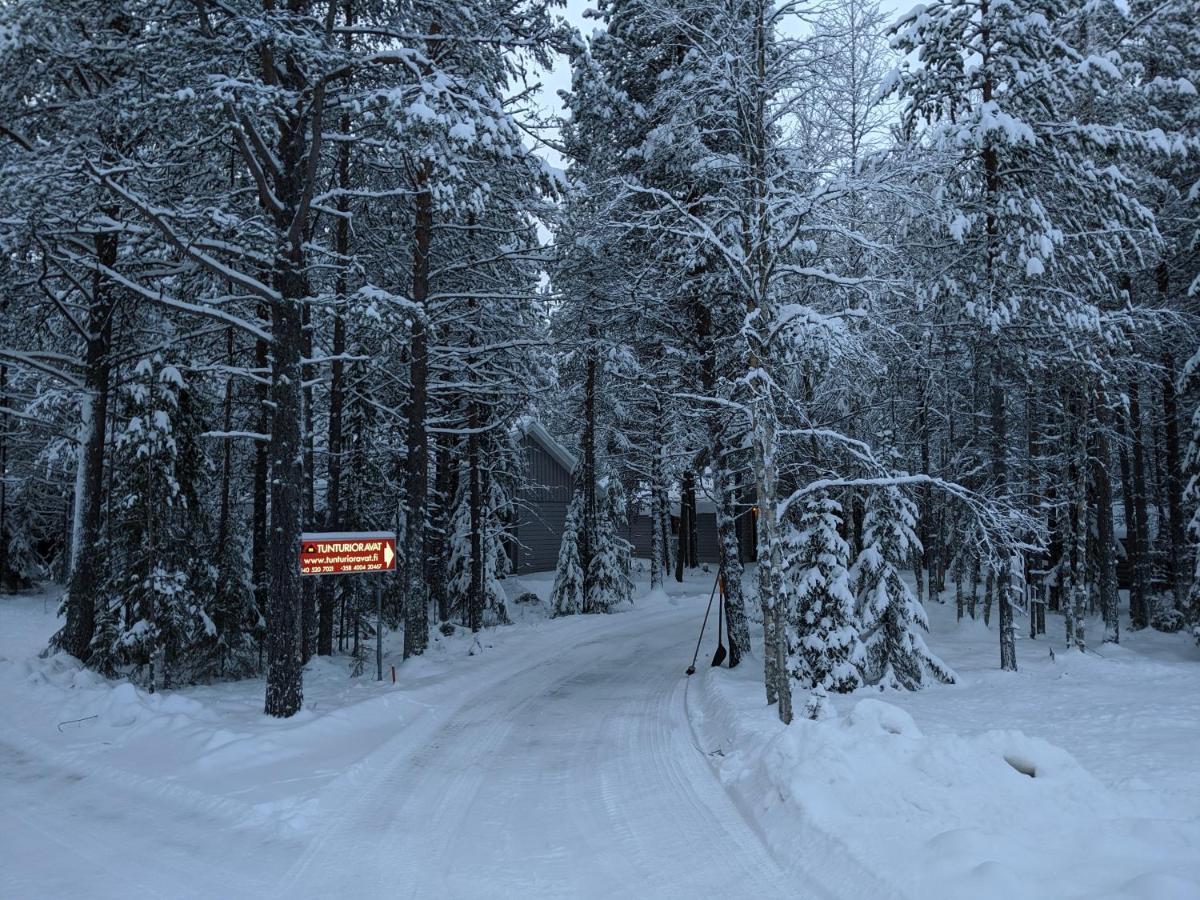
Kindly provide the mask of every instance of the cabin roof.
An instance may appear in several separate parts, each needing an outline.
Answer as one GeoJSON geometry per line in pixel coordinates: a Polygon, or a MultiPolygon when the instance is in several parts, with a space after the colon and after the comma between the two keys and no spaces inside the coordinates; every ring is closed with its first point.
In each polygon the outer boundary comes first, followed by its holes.
{"type": "Polygon", "coordinates": [[[530,415],[521,419],[517,424],[518,429],[525,435],[530,437],[536,442],[561,466],[569,473],[573,473],[578,465],[578,460],[567,448],[550,434],[539,421],[530,415]]]}

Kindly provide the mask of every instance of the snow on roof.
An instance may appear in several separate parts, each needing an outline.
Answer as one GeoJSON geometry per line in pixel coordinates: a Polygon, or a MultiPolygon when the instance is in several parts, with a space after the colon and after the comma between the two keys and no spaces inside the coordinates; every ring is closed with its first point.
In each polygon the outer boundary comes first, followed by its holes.
{"type": "Polygon", "coordinates": [[[533,438],[551,457],[570,473],[574,472],[578,465],[578,459],[556,439],[532,416],[526,416],[517,421],[516,426],[522,433],[533,438]]]}

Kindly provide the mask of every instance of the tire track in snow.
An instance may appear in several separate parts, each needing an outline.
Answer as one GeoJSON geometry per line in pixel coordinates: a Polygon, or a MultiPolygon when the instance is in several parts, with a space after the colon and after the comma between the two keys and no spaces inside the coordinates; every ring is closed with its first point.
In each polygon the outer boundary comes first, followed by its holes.
{"type": "MultiPolygon", "coordinates": [[[[621,623],[616,619],[596,618],[568,636],[575,640],[532,664],[519,660],[506,660],[499,666],[482,667],[477,676],[494,681],[469,693],[462,702],[445,710],[432,706],[425,707],[429,715],[403,724],[404,731],[359,763],[354,776],[363,783],[338,805],[336,812],[281,881],[276,896],[327,895],[314,888],[327,882],[335,893],[343,887],[349,859],[367,856],[363,870],[356,877],[380,882],[383,895],[401,894],[416,872],[429,870],[428,856],[416,860],[404,815],[426,831],[425,841],[434,825],[445,828],[447,817],[454,813],[443,797],[428,804],[434,810],[414,813],[414,784],[420,787],[419,779],[473,767],[479,752],[497,741],[500,723],[494,720],[488,735],[474,735],[471,743],[464,746],[464,736],[471,726],[468,716],[475,708],[501,703],[510,692],[520,698],[521,691],[513,689],[514,684],[562,663],[566,658],[608,639],[602,635],[621,623]],[[378,848],[378,853],[364,854],[363,844],[378,848]],[[454,753],[466,754],[466,759],[457,762],[454,753]],[[422,814],[434,821],[421,825],[422,814]]],[[[545,678],[536,678],[524,701],[534,702],[545,678]]],[[[461,774],[446,788],[452,796],[465,792],[461,774]]],[[[450,843],[448,838],[440,849],[444,852],[450,843]]]]}
{"type": "Polygon", "coordinates": [[[379,753],[361,773],[363,784],[283,883],[279,895],[326,895],[352,884],[364,895],[461,897],[680,896],[713,891],[766,898],[822,895],[779,867],[704,760],[687,741],[689,723],[682,705],[682,667],[675,658],[691,640],[693,608],[652,609],[600,620],[569,647],[560,647],[534,664],[506,672],[427,725],[403,735],[379,753]]]}

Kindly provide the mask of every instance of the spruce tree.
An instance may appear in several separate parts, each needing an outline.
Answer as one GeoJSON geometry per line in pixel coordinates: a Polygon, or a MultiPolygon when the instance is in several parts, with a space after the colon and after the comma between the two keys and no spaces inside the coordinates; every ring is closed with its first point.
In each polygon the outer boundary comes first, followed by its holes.
{"type": "Polygon", "coordinates": [[[859,668],[864,683],[908,690],[918,690],[934,680],[949,684],[955,681],[954,673],[928,649],[919,631],[928,629],[927,616],[900,575],[900,567],[921,547],[915,531],[917,507],[896,486],[888,486],[873,492],[869,497],[863,524],[863,547],[851,571],[851,578],[856,587],[859,624],[863,651],[859,668]]]}
{"type": "Polygon", "coordinates": [[[797,523],[787,523],[784,544],[784,570],[786,629],[785,638],[788,651],[788,673],[799,689],[841,693],[851,692],[861,684],[858,668],[863,661],[855,614],[855,600],[847,570],[849,548],[838,532],[841,526],[841,506],[826,495],[819,494],[806,500],[797,523]]]}
{"type": "Polygon", "coordinates": [[[585,613],[607,612],[632,598],[632,584],[629,573],[629,544],[619,533],[619,527],[624,515],[624,497],[618,481],[610,476],[602,479],[598,485],[600,495],[591,546],[592,552],[587,575],[583,609],[585,613]]]}
{"type": "Polygon", "coordinates": [[[579,551],[579,540],[583,517],[584,492],[576,490],[568,507],[557,561],[555,582],[550,598],[551,613],[555,617],[580,613],[583,609],[584,593],[584,574],[581,567],[579,551]]]}
{"type": "Polygon", "coordinates": [[[507,572],[507,556],[501,544],[503,529],[502,515],[509,501],[492,477],[486,478],[488,488],[482,491],[477,528],[472,523],[472,494],[468,462],[464,459],[460,467],[457,496],[452,523],[446,588],[453,604],[460,612],[462,620],[475,631],[484,625],[508,624],[504,590],[499,578],[507,572]],[[479,548],[478,565],[474,559],[474,543],[477,539],[479,548]]]}
{"type": "Polygon", "coordinates": [[[114,511],[116,526],[105,547],[109,573],[89,663],[106,672],[128,671],[153,691],[157,685],[170,686],[173,675],[192,662],[188,657],[216,638],[216,628],[193,584],[194,565],[185,517],[191,486],[181,480],[176,429],[180,419],[180,393],[184,385],[179,369],[157,356],[139,361],[124,392],[126,420],[115,441],[114,452],[121,496],[114,511]]]}

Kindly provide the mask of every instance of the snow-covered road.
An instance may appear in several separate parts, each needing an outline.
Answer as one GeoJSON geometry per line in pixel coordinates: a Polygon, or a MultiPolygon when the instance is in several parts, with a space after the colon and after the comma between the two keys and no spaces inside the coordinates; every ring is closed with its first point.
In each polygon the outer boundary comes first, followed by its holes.
{"type": "MultiPolygon", "coordinates": [[[[641,591],[635,607],[613,615],[545,619],[545,604],[513,604],[514,626],[436,638],[427,655],[399,663],[400,634],[387,635],[385,665],[397,664],[397,683],[349,677],[350,657],[315,658],[306,669],[304,710],[286,721],[262,715],[262,680],[226,682],[149,694],[127,682],[103,679],[64,655],[37,656],[58,624],[53,593],[0,598],[0,898],[186,898],[689,898],[701,896],[859,900],[1012,900],[1192,900],[1200,895],[1197,753],[1200,679],[1195,646],[1185,635],[1140,631],[1088,653],[1049,655],[1050,640],[1020,640],[1021,672],[998,671],[994,633],[978,622],[955,623],[953,605],[930,604],[934,643],[960,675],[957,684],[916,693],[863,691],[836,699],[837,719],[781,726],[762,700],[758,659],[732,671],[704,666],[716,640],[710,627],[696,677],[684,678],[712,577],[698,572],[664,594],[641,591]]],[[[513,587],[549,592],[549,579],[525,578],[513,587]]]]}
{"type": "Polygon", "coordinates": [[[796,890],[738,811],[693,741],[684,709],[684,668],[696,625],[696,607],[690,604],[608,618],[595,635],[487,684],[415,746],[408,742],[339,814],[285,878],[281,893],[335,894],[350,870],[364,896],[463,897],[586,897],[797,896],[796,890]]]}
{"type": "MultiPolygon", "coordinates": [[[[0,736],[0,846],[11,866],[0,866],[0,896],[58,896],[86,887],[88,896],[332,897],[351,891],[358,897],[562,897],[825,896],[799,874],[782,870],[717,778],[688,723],[684,674],[706,598],[693,596],[643,605],[618,615],[549,622],[503,635],[506,641],[465,666],[423,677],[425,664],[403,668],[396,688],[361,685],[371,698],[300,726],[295,737],[310,743],[307,756],[251,771],[243,760],[251,748],[269,747],[262,737],[245,739],[246,750],[228,753],[229,775],[221,777],[222,748],[188,758],[184,750],[198,726],[170,724],[212,714],[213,700],[197,692],[205,711],[174,717],[157,713],[126,728],[98,724],[116,718],[108,682],[100,720],[79,725],[80,744],[61,755],[49,753],[58,737],[21,738],[32,726],[0,736]],[[326,745],[373,741],[356,760],[331,773],[298,804],[284,802],[286,782],[310,779],[331,758],[326,745]],[[299,828],[279,828],[262,813],[276,802],[291,815],[297,805],[310,811],[299,828]],[[179,755],[152,775],[155,751],[179,755]],[[249,796],[255,814],[238,817],[237,798],[249,796]],[[222,787],[208,799],[206,777],[222,787]],[[275,791],[281,801],[261,802],[265,791],[275,791]]],[[[267,735],[276,744],[288,744],[286,732],[267,735]]],[[[67,708],[49,718],[75,715],[67,708]]]]}

